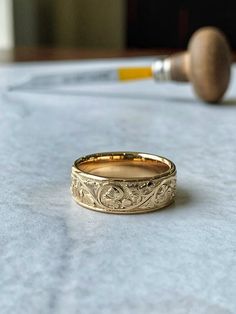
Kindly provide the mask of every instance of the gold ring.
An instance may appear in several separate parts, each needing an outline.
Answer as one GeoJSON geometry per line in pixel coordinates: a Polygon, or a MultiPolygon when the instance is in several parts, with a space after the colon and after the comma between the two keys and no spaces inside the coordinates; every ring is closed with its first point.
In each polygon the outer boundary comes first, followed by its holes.
{"type": "Polygon", "coordinates": [[[72,176],[71,191],[73,199],[81,206],[94,210],[109,213],[117,213],[121,214],[140,213],[148,212],[160,209],[170,204],[175,200],[176,188],[176,167],[171,161],[163,157],[146,153],[134,152],[110,152],[106,153],[99,153],[90,155],[77,159],[72,167],[72,176]]]}

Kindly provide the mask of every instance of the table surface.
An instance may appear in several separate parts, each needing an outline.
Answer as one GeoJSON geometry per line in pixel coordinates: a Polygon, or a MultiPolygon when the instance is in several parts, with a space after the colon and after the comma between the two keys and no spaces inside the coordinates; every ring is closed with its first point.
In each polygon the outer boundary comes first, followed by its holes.
{"type": "Polygon", "coordinates": [[[29,63],[2,65],[0,69],[0,165],[1,169],[0,224],[0,303],[1,313],[34,314],[40,313],[121,314],[184,313],[231,314],[236,313],[236,209],[235,194],[236,152],[235,148],[236,120],[236,69],[233,68],[231,87],[222,105],[207,105],[195,98],[189,84],[161,83],[157,84],[149,80],[129,83],[97,83],[79,86],[46,88],[40,90],[18,91],[9,91],[7,87],[28,75],[59,73],[125,65],[148,65],[153,58],[137,59],[47,63],[29,63]],[[82,208],[72,201],[69,190],[71,165],[76,158],[89,153],[119,150],[143,151],[163,155],[174,161],[178,171],[178,187],[176,203],[166,209],[148,214],[118,216],[99,213],[82,208]]]}

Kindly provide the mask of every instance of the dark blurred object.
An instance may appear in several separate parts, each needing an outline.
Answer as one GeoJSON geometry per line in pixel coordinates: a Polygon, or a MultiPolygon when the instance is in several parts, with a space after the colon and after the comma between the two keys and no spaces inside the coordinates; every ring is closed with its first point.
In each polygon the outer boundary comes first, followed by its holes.
{"type": "Polygon", "coordinates": [[[158,47],[182,49],[186,47],[189,39],[194,31],[203,26],[213,26],[217,27],[223,31],[228,39],[232,48],[236,49],[236,17],[235,0],[217,1],[176,1],[166,0],[162,1],[150,0],[127,0],[127,33],[126,46],[129,48],[160,48],[158,47]]]}
{"type": "Polygon", "coordinates": [[[123,0],[95,0],[91,1],[81,0],[13,0],[14,31],[16,47],[28,46],[53,47],[76,47],[94,49],[123,49],[125,41],[125,11],[126,2],[123,0]]]}
{"type": "Polygon", "coordinates": [[[214,26],[222,30],[228,39],[232,48],[236,49],[236,9],[235,0],[215,1],[204,0],[206,1],[166,0],[162,1],[158,0],[95,0],[91,1],[79,0],[13,0],[15,47],[29,46],[64,47],[76,47],[94,49],[108,49],[143,48],[148,49],[157,48],[185,49],[190,38],[194,31],[204,26],[214,26]]]}

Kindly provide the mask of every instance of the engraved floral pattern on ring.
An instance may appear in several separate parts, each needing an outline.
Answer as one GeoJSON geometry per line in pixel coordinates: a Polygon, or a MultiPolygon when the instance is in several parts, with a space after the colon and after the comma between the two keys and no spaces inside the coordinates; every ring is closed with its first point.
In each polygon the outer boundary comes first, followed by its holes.
{"type": "Polygon", "coordinates": [[[159,179],[151,181],[133,182],[120,182],[115,184],[108,181],[98,182],[95,180],[88,179],[78,174],[72,176],[72,181],[71,190],[74,197],[82,204],[96,208],[103,208],[107,210],[126,211],[135,211],[137,208],[141,210],[150,209],[156,207],[164,206],[172,202],[175,198],[176,184],[175,174],[166,179],[159,179]]]}
{"type": "Polygon", "coordinates": [[[124,191],[123,190],[120,186],[111,184],[105,184],[100,190],[98,195],[98,199],[104,207],[105,206],[106,206],[110,208],[114,208],[117,209],[121,207],[122,201],[124,195],[124,191]]]}

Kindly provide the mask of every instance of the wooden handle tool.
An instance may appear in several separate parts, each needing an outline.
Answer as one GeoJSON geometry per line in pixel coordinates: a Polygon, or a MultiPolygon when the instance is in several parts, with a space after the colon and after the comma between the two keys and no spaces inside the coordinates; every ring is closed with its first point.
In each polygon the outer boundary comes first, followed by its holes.
{"type": "Polygon", "coordinates": [[[175,54],[163,60],[157,60],[153,65],[153,75],[156,80],[170,80],[182,82],[186,81],[190,81],[197,96],[206,102],[215,103],[220,101],[223,97],[228,87],[230,79],[231,53],[228,43],[223,33],[214,27],[204,27],[195,32],[190,39],[187,51],[175,54]]]}

